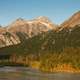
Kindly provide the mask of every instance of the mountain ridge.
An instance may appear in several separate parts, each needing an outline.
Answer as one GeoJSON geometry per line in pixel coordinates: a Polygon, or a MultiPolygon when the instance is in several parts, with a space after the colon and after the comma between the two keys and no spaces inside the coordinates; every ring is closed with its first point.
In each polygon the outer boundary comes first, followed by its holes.
{"type": "Polygon", "coordinates": [[[80,11],[79,11],[75,13],[70,17],[70,18],[63,22],[60,26],[62,26],[64,28],[70,27],[73,28],[75,26],[80,24],[80,11]]]}

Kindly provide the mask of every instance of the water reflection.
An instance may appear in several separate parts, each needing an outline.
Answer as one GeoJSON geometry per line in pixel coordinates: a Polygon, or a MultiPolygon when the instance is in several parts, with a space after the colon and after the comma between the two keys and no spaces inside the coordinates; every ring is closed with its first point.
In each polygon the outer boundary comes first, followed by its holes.
{"type": "Polygon", "coordinates": [[[76,74],[64,73],[52,73],[54,74],[48,73],[50,74],[46,73],[43,73],[34,69],[22,67],[1,67],[0,70],[0,80],[80,80],[80,74],[76,74]]]}

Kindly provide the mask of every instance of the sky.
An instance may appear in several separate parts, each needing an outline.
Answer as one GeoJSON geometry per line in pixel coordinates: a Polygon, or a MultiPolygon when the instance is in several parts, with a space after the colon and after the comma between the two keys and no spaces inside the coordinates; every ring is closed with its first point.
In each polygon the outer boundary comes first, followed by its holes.
{"type": "Polygon", "coordinates": [[[64,20],[68,19],[71,15],[80,10],[80,0],[0,0],[0,24],[3,26],[7,25],[14,21],[14,20],[18,18],[22,18],[28,20],[34,19],[35,18],[39,16],[45,16],[49,18],[53,23],[57,24],[61,24],[64,20]]]}

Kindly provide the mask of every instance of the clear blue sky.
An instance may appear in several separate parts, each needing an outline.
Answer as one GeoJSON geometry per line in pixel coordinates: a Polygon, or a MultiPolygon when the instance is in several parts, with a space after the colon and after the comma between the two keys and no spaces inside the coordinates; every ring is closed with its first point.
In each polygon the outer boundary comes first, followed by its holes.
{"type": "Polygon", "coordinates": [[[74,13],[78,11],[79,9],[80,11],[80,0],[0,0],[0,23],[1,25],[5,25],[9,24],[16,19],[20,17],[24,18],[25,19],[31,19],[35,18],[39,16],[45,16],[49,17],[50,21],[51,19],[53,23],[59,24],[69,17],[74,13]]]}

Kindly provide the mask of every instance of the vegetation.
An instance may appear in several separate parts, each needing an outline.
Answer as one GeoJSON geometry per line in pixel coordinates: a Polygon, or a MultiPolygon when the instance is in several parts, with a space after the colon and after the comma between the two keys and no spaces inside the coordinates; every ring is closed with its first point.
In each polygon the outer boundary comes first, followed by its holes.
{"type": "Polygon", "coordinates": [[[16,33],[19,37],[21,41],[21,44],[20,44],[13,46],[6,47],[1,49],[0,52],[5,53],[7,53],[9,57],[8,60],[10,63],[23,64],[24,66],[28,66],[34,68],[39,69],[43,71],[53,72],[58,71],[66,71],[70,72],[68,71],[76,72],[76,71],[80,72],[80,26],[77,26],[72,29],[64,29],[58,32],[53,31],[49,31],[45,33],[43,33],[37,36],[35,36],[26,40],[25,36],[24,36],[25,34],[18,32],[20,33],[16,33]]]}

